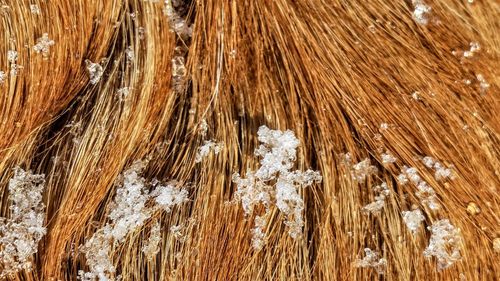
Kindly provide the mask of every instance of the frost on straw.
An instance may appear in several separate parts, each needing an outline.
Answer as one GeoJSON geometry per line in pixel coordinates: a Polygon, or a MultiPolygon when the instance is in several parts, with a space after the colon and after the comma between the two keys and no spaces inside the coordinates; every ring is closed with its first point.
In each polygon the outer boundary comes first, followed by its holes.
{"type": "Polygon", "coordinates": [[[379,195],[375,196],[375,201],[363,207],[363,212],[368,213],[378,213],[384,207],[386,198],[390,193],[390,192],[385,182],[380,185],[373,188],[375,192],[379,193],[377,194],[379,195]]]}
{"type": "Polygon", "coordinates": [[[490,85],[486,80],[482,74],[477,74],[477,76],[476,77],[480,84],[480,90],[483,95],[490,87],[490,85]]]}
{"type": "MultiPolygon", "coordinates": [[[[254,207],[260,204],[264,206],[268,213],[270,207],[273,203],[286,217],[285,225],[289,228],[288,233],[293,238],[297,238],[301,235],[304,222],[302,213],[304,208],[304,203],[302,198],[296,190],[300,187],[305,187],[321,182],[322,178],[318,171],[308,170],[304,172],[299,170],[291,171],[294,165],[296,158],[296,150],[299,145],[299,141],[292,131],[272,130],[265,126],[261,126],[258,131],[258,140],[262,143],[255,151],[255,155],[260,158],[260,167],[255,171],[247,171],[246,178],[242,178],[238,173],[233,174],[233,181],[237,186],[237,190],[235,194],[235,199],[240,202],[246,215],[252,214],[254,207]]],[[[257,249],[262,247],[263,239],[263,235],[262,231],[264,222],[259,217],[256,223],[256,227],[252,232],[253,238],[252,244],[257,249]]]]}
{"type": "Polygon", "coordinates": [[[387,152],[381,154],[382,164],[387,165],[385,164],[390,164],[396,162],[397,160],[389,151],[385,151],[387,152]]]}
{"type": "Polygon", "coordinates": [[[111,255],[113,242],[109,233],[112,229],[111,225],[107,225],[100,229],[89,239],[88,239],[84,245],[80,247],[80,251],[85,254],[87,264],[91,271],[87,272],[80,270],[78,272],[78,279],[83,281],[106,280],[114,280],[114,275],[116,270],[113,264],[111,255]]]}
{"type": "Polygon", "coordinates": [[[38,251],[38,243],[46,233],[46,229],[43,225],[45,217],[45,206],[42,201],[42,195],[45,182],[43,174],[34,174],[30,171],[26,171],[16,166],[13,178],[9,180],[8,188],[9,192],[9,198],[11,202],[10,208],[10,218],[0,218],[0,262],[2,265],[2,270],[0,274],[0,278],[4,278],[21,270],[32,270],[31,256],[38,251]]]}
{"type": "Polygon", "coordinates": [[[374,268],[377,272],[379,274],[384,274],[387,263],[386,259],[384,258],[379,258],[379,253],[370,249],[370,248],[364,248],[365,256],[363,259],[357,259],[354,266],[359,267],[367,268],[369,267],[374,268]]]}
{"type": "Polygon", "coordinates": [[[14,50],[9,50],[7,53],[7,59],[10,64],[10,75],[13,76],[17,75],[17,73],[18,69],[22,66],[17,65],[18,56],[18,52],[14,50]]]}
{"type": "Polygon", "coordinates": [[[39,6],[35,4],[31,4],[30,6],[30,10],[32,14],[36,14],[37,15],[41,13],[39,6]]]}
{"type": "Polygon", "coordinates": [[[397,181],[398,179],[399,184],[404,185],[410,182],[417,186],[417,190],[415,194],[421,201],[421,203],[427,205],[431,210],[437,210],[441,207],[437,200],[437,196],[433,188],[428,185],[426,181],[421,178],[418,173],[418,169],[411,167],[403,166],[401,170],[402,173],[397,176],[397,181]]]}
{"type": "Polygon", "coordinates": [[[371,175],[376,174],[378,171],[377,167],[371,165],[371,162],[369,158],[367,158],[353,165],[352,168],[351,173],[352,179],[357,181],[360,183],[364,183],[367,177],[371,175]]]}
{"type": "Polygon", "coordinates": [[[160,231],[161,227],[159,222],[156,222],[151,228],[149,237],[145,244],[142,248],[142,252],[145,254],[149,261],[150,260],[160,251],[159,245],[161,241],[161,235],[160,231]]]}
{"type": "Polygon", "coordinates": [[[456,228],[450,223],[448,219],[444,219],[435,222],[428,228],[431,232],[431,236],[429,244],[424,252],[424,256],[429,258],[433,256],[436,257],[439,271],[447,268],[457,261],[461,260],[460,249],[460,245],[461,239],[460,234],[460,230],[456,228]]]}
{"type": "MultiPolygon", "coordinates": [[[[140,161],[135,163],[123,173],[123,184],[117,189],[116,194],[110,207],[111,211],[108,216],[108,221],[105,226],[98,230],[80,249],[85,255],[90,272],[79,271],[79,279],[84,280],[115,280],[115,268],[112,261],[111,253],[111,249],[123,242],[127,235],[143,226],[153,213],[161,209],[169,213],[175,205],[179,205],[187,201],[187,191],[178,185],[159,186],[149,194],[146,181],[141,175],[142,171],[146,164],[140,161]]],[[[160,238],[152,236],[153,241],[149,246],[146,254],[151,254],[157,251],[154,247],[154,241],[160,238]]],[[[152,229],[152,235],[154,234],[155,229],[152,229]]]]}
{"type": "Polygon", "coordinates": [[[102,76],[104,71],[102,66],[98,63],[94,63],[91,61],[87,59],[88,60],[85,60],[86,67],[89,74],[90,82],[92,84],[97,84],[100,80],[102,76]]]}
{"type": "Polygon", "coordinates": [[[225,143],[221,142],[218,143],[211,140],[207,141],[204,141],[204,144],[198,148],[195,158],[195,162],[198,163],[202,161],[209,153],[212,149],[216,155],[223,149],[224,144],[225,143]]]}
{"type": "Polygon", "coordinates": [[[186,22],[175,10],[172,2],[179,2],[174,0],[165,0],[165,5],[164,12],[167,17],[169,22],[170,28],[173,31],[180,37],[186,39],[191,37],[192,35],[192,26],[188,25],[186,22]]]}
{"type": "Polygon", "coordinates": [[[157,207],[162,209],[169,213],[174,206],[183,204],[183,203],[187,202],[188,198],[188,192],[177,183],[176,182],[172,182],[164,186],[158,186],[152,193],[155,202],[157,207]]]}
{"type": "Polygon", "coordinates": [[[4,83],[7,76],[4,71],[0,71],[0,84],[3,84],[4,83]]]}
{"type": "Polygon", "coordinates": [[[454,179],[454,175],[452,169],[449,167],[445,167],[438,161],[432,157],[428,156],[427,156],[422,159],[422,161],[427,168],[433,168],[435,171],[435,179],[439,181],[442,181],[446,179],[454,179]]]}
{"type": "Polygon", "coordinates": [[[11,63],[16,63],[16,62],[18,58],[18,52],[14,50],[8,50],[7,55],[7,60],[11,63]]]}
{"type": "Polygon", "coordinates": [[[48,37],[48,33],[43,33],[41,37],[37,39],[37,43],[35,44],[33,48],[36,53],[42,53],[43,58],[47,58],[49,54],[50,48],[52,46],[56,43],[48,37]]]}
{"type": "Polygon", "coordinates": [[[108,217],[111,221],[112,229],[109,233],[114,239],[116,241],[121,242],[129,232],[143,225],[146,220],[151,216],[153,210],[145,205],[149,197],[148,192],[145,186],[145,179],[138,174],[143,170],[142,162],[137,162],[132,168],[125,171],[123,175],[124,181],[123,186],[117,189],[115,197],[110,207],[111,211],[108,217]]]}
{"type": "Polygon", "coordinates": [[[128,46],[125,51],[126,56],[127,60],[128,63],[132,63],[135,59],[135,54],[133,49],[132,46],[128,46]]]}
{"type": "Polygon", "coordinates": [[[413,16],[413,18],[418,24],[425,25],[428,23],[429,19],[429,13],[430,15],[432,9],[421,0],[413,0],[412,3],[414,7],[413,16]]]}
{"type": "Polygon", "coordinates": [[[255,223],[254,227],[251,231],[252,237],[252,247],[257,250],[261,250],[265,244],[266,242],[265,234],[264,229],[266,222],[266,218],[263,216],[256,216],[255,220],[254,224],[255,223]]]}
{"type": "Polygon", "coordinates": [[[416,209],[412,211],[404,211],[402,212],[403,220],[408,228],[412,233],[412,234],[416,234],[417,231],[422,221],[426,220],[425,219],[420,209],[416,209]]]}
{"type": "Polygon", "coordinates": [[[471,42],[470,45],[470,49],[466,51],[463,52],[463,56],[467,58],[473,57],[473,55],[481,49],[480,44],[477,42],[471,42]]]}

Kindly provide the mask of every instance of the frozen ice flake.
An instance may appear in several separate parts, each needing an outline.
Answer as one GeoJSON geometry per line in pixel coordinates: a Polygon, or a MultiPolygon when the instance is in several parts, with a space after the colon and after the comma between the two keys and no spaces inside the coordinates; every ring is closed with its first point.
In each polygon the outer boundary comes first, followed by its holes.
{"type": "Polygon", "coordinates": [[[444,219],[435,222],[428,228],[431,232],[431,236],[428,247],[424,250],[424,256],[429,258],[433,256],[436,257],[439,271],[447,268],[457,261],[461,260],[460,249],[460,245],[461,239],[460,234],[460,230],[456,228],[450,223],[448,219],[444,219]]]}
{"type": "Polygon", "coordinates": [[[490,85],[486,80],[482,74],[477,74],[476,78],[480,83],[480,92],[484,94],[490,87],[490,85]]]}
{"type": "Polygon", "coordinates": [[[207,141],[204,141],[204,144],[198,148],[195,158],[195,163],[200,163],[203,159],[203,158],[207,157],[210,151],[213,150],[216,155],[222,150],[224,146],[224,142],[218,142],[218,143],[211,140],[207,141]]]}
{"type": "Polygon", "coordinates": [[[30,6],[30,10],[32,14],[36,14],[37,15],[41,13],[39,6],[35,4],[31,4],[30,6]]]}
{"type": "Polygon", "coordinates": [[[432,9],[421,0],[414,0],[412,1],[414,8],[413,14],[413,18],[418,24],[422,25],[426,25],[428,23],[429,19],[429,13],[430,15],[432,9]]]}
{"type": "Polygon", "coordinates": [[[158,206],[167,212],[170,212],[173,207],[177,205],[180,205],[188,201],[188,191],[180,186],[179,184],[175,183],[171,183],[164,186],[159,186],[151,193],[154,199],[158,206]]]}
{"type": "Polygon", "coordinates": [[[9,181],[8,186],[10,206],[10,218],[0,218],[0,262],[2,265],[2,270],[0,273],[0,280],[21,270],[31,270],[32,266],[32,257],[38,250],[38,243],[46,233],[46,228],[43,226],[45,218],[45,206],[42,200],[42,195],[45,183],[44,174],[34,174],[30,171],[26,171],[18,167],[14,168],[14,175],[9,181]]]}
{"type": "Polygon", "coordinates": [[[170,29],[182,38],[186,39],[191,37],[192,35],[192,26],[187,24],[185,20],[176,12],[173,6],[172,0],[165,0],[165,5],[164,12],[167,17],[169,21],[170,29]]]}
{"type": "MultiPolygon", "coordinates": [[[[166,186],[158,186],[149,194],[146,180],[140,175],[145,167],[145,162],[137,161],[128,169],[122,174],[123,184],[117,188],[115,196],[110,206],[110,211],[108,215],[108,222],[101,228],[96,231],[92,237],[87,240],[80,250],[85,254],[86,260],[90,270],[89,272],[79,271],[78,275],[81,280],[119,280],[119,276],[115,276],[115,269],[111,255],[111,250],[114,245],[123,243],[127,235],[143,226],[153,213],[161,209],[170,212],[173,207],[187,201],[187,191],[178,185],[170,184],[166,186]],[[151,204],[152,201],[157,204],[151,204]]],[[[159,233],[160,226],[155,224],[151,230],[151,236],[142,250],[149,258],[157,253],[158,249],[158,245],[161,240],[159,233]]]]}
{"type": "Polygon", "coordinates": [[[7,60],[11,63],[15,64],[18,58],[18,52],[14,50],[9,50],[7,53],[7,60]]]}
{"type": "Polygon", "coordinates": [[[0,84],[3,84],[5,81],[7,77],[7,76],[4,71],[0,71],[0,84]]]}
{"type": "Polygon", "coordinates": [[[369,267],[374,268],[377,272],[379,274],[384,274],[387,263],[386,259],[384,258],[379,258],[380,254],[378,252],[374,251],[369,248],[364,248],[365,256],[363,259],[357,259],[355,263],[356,268],[357,267],[361,267],[365,268],[369,267]]]}
{"type": "Polygon", "coordinates": [[[365,158],[365,159],[353,165],[352,168],[351,173],[352,179],[357,181],[361,183],[365,182],[366,178],[372,175],[377,173],[378,171],[377,167],[371,165],[371,162],[369,158],[365,158]]]}
{"type": "Polygon", "coordinates": [[[36,44],[33,48],[36,53],[42,53],[43,58],[47,58],[49,54],[50,48],[52,46],[56,43],[48,37],[48,33],[43,33],[41,37],[37,39],[37,43],[36,44]]]}
{"type": "MultiPolygon", "coordinates": [[[[255,155],[260,158],[260,167],[255,171],[247,171],[246,178],[242,178],[238,173],[233,174],[233,181],[237,186],[237,190],[235,194],[235,200],[241,202],[246,215],[252,214],[255,205],[260,204],[264,205],[267,212],[273,203],[286,217],[285,225],[287,225],[289,235],[293,238],[297,238],[302,235],[304,202],[298,191],[298,187],[306,187],[321,182],[322,178],[319,172],[310,170],[304,172],[299,170],[291,171],[294,165],[296,158],[296,152],[299,142],[292,131],[272,130],[265,126],[261,126],[258,131],[258,139],[262,144],[255,150],[255,155]]],[[[258,249],[262,247],[264,234],[262,232],[262,221],[256,221],[256,228],[252,230],[254,248],[258,249]]]]}
{"type": "Polygon", "coordinates": [[[104,71],[102,66],[98,63],[94,63],[91,61],[87,59],[88,60],[85,60],[87,70],[89,74],[90,82],[92,84],[97,84],[100,80],[102,76],[104,71]]]}
{"type": "Polygon", "coordinates": [[[161,241],[160,224],[159,222],[156,222],[151,228],[149,237],[145,244],[142,248],[142,251],[146,256],[150,261],[160,250],[160,249],[159,245],[161,241]]]}
{"type": "Polygon", "coordinates": [[[412,211],[404,211],[402,212],[403,220],[407,226],[410,231],[414,234],[416,233],[422,221],[426,220],[425,219],[420,209],[416,209],[412,211]]]}
{"type": "Polygon", "coordinates": [[[388,164],[396,162],[397,160],[389,151],[385,151],[387,152],[381,154],[382,163],[384,164],[388,164]]]}
{"type": "Polygon", "coordinates": [[[385,182],[378,186],[376,186],[372,189],[379,195],[375,196],[375,201],[367,205],[362,208],[363,212],[368,213],[378,213],[384,207],[386,198],[390,193],[390,192],[386,183],[385,182]]]}

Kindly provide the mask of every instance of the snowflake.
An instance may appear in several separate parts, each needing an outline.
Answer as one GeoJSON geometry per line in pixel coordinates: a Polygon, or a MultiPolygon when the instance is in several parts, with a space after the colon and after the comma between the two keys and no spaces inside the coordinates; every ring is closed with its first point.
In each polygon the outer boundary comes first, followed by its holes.
{"type": "Polygon", "coordinates": [[[431,12],[432,9],[421,0],[413,0],[412,2],[414,7],[413,16],[413,18],[418,24],[425,25],[427,24],[429,20],[428,17],[431,12]]]}
{"type": "Polygon", "coordinates": [[[379,258],[379,253],[370,249],[371,248],[365,248],[364,250],[365,254],[365,258],[356,260],[355,265],[357,267],[370,267],[375,268],[378,274],[384,274],[385,269],[387,264],[387,262],[385,258],[379,258]]]}
{"type": "Polygon", "coordinates": [[[414,234],[416,233],[422,221],[426,220],[425,219],[420,209],[416,209],[412,211],[404,211],[402,212],[403,220],[407,226],[410,231],[414,234]]]}
{"type": "Polygon", "coordinates": [[[87,70],[88,70],[89,75],[91,84],[97,84],[100,80],[102,76],[104,71],[102,66],[98,63],[94,63],[91,61],[87,59],[88,60],[85,60],[87,70]]]}
{"type": "Polygon", "coordinates": [[[386,198],[390,193],[386,183],[385,182],[380,185],[374,187],[374,191],[378,193],[377,197],[376,195],[375,197],[375,201],[363,207],[363,211],[366,213],[378,213],[384,207],[386,198]]]}
{"type": "Polygon", "coordinates": [[[434,256],[437,260],[438,270],[442,270],[447,268],[457,261],[461,260],[460,249],[460,245],[461,239],[460,234],[460,230],[456,228],[450,223],[448,219],[444,219],[435,222],[428,228],[431,232],[431,236],[429,244],[424,253],[425,258],[434,256]]]}
{"type": "MultiPolygon", "coordinates": [[[[260,167],[255,171],[248,171],[245,178],[241,178],[238,173],[233,174],[233,181],[237,186],[237,190],[235,194],[235,199],[241,202],[246,215],[252,214],[255,205],[262,203],[266,208],[267,213],[272,203],[286,216],[285,224],[289,229],[288,233],[293,238],[297,238],[301,235],[304,222],[302,213],[304,208],[304,203],[302,198],[297,191],[297,187],[305,187],[321,182],[322,178],[319,172],[310,170],[304,172],[296,170],[292,171],[296,157],[296,150],[300,143],[292,131],[286,131],[272,130],[265,126],[261,126],[258,131],[258,140],[262,143],[255,151],[255,155],[260,157],[260,167]]],[[[252,231],[253,239],[253,246],[257,249],[262,248],[264,235],[262,231],[263,225],[262,217],[257,217],[256,226],[252,231]]]]}
{"type": "Polygon", "coordinates": [[[223,149],[224,144],[223,142],[219,142],[219,143],[210,140],[208,141],[204,141],[204,145],[200,146],[197,151],[195,158],[195,162],[197,163],[201,162],[209,153],[212,149],[216,155],[223,149]]]}
{"type": "Polygon", "coordinates": [[[33,48],[36,53],[42,53],[43,58],[47,58],[49,54],[50,48],[52,46],[56,43],[48,37],[48,33],[43,33],[42,37],[37,39],[37,43],[36,44],[33,48]]]}
{"type": "Polygon", "coordinates": [[[31,270],[32,266],[31,258],[38,250],[38,243],[46,233],[46,229],[43,225],[45,218],[45,206],[42,201],[42,195],[45,182],[43,174],[34,174],[17,167],[14,170],[14,176],[9,181],[8,187],[9,193],[9,198],[11,202],[10,209],[10,218],[0,218],[0,262],[2,265],[2,270],[0,273],[0,280],[21,270],[31,270]]]}

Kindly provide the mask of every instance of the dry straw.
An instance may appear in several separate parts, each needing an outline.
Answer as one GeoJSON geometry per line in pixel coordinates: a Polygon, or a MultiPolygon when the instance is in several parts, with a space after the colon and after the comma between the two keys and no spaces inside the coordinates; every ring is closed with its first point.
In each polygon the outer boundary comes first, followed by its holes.
{"type": "Polygon", "coordinates": [[[0,187],[2,196],[0,214],[0,275],[13,280],[77,280],[77,276],[94,280],[305,280],[500,280],[499,262],[500,110],[498,86],[500,40],[498,15],[500,7],[496,1],[407,0],[393,1],[258,0],[254,1],[196,0],[88,0],[26,1],[0,0],[0,187]],[[252,212],[246,212],[236,195],[239,185],[232,182],[232,174],[240,173],[239,180],[248,179],[247,171],[287,164],[271,177],[252,181],[248,186],[262,188],[267,204],[255,204],[252,212]],[[267,139],[270,151],[253,154],[262,142],[257,132],[263,124],[278,139],[285,131],[297,154],[281,154],[290,142],[267,139]],[[310,170],[318,180],[301,185],[300,171],[310,170]],[[107,233],[119,228],[119,236],[107,233]]]}

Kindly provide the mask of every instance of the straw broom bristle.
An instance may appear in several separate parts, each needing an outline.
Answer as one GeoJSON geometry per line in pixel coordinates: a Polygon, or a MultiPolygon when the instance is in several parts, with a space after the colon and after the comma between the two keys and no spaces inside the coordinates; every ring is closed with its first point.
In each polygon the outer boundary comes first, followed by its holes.
{"type": "MultiPolygon", "coordinates": [[[[123,280],[498,280],[500,270],[497,261],[500,239],[498,226],[500,170],[500,127],[498,91],[499,26],[497,18],[500,6],[493,1],[321,1],[245,1],[129,0],[37,1],[3,1],[0,8],[0,72],[0,187],[2,191],[1,215],[7,223],[12,215],[9,185],[15,166],[45,176],[43,196],[46,233],[32,254],[33,270],[20,270],[7,278],[14,280],[76,280],[80,271],[89,272],[89,263],[82,247],[95,234],[114,221],[110,219],[118,189],[125,188],[124,173],[142,159],[146,210],[153,210],[144,222],[128,230],[123,241],[110,240],[110,261],[123,280]],[[269,181],[270,206],[256,205],[252,214],[247,215],[235,196],[238,186],[231,181],[234,173],[244,174],[261,166],[253,151],[261,145],[256,135],[261,125],[280,131],[291,130],[300,142],[292,171],[318,170],[323,181],[296,190],[304,203],[302,237],[290,237],[287,214],[275,205],[275,182],[269,181]],[[158,206],[156,189],[173,180],[187,190],[187,199],[166,211],[158,206]],[[260,250],[252,247],[252,233],[256,217],[265,213],[265,243],[260,250]],[[149,257],[142,249],[160,228],[158,252],[149,257]],[[43,52],[34,47],[45,34],[54,42],[43,52]],[[402,185],[397,179],[400,175],[419,178],[402,185]],[[428,203],[433,193],[440,208],[435,210],[428,203]],[[422,216],[404,217],[404,213],[419,209],[422,216]],[[368,158],[368,171],[354,165],[368,158]],[[17,59],[8,61],[8,50],[17,51],[17,59]],[[426,166],[426,155],[440,164],[426,166]],[[446,256],[457,248],[461,257],[446,256]],[[408,229],[408,219],[416,224],[408,229]]],[[[6,246],[13,241],[0,240],[0,272],[7,268],[6,246]]]]}

